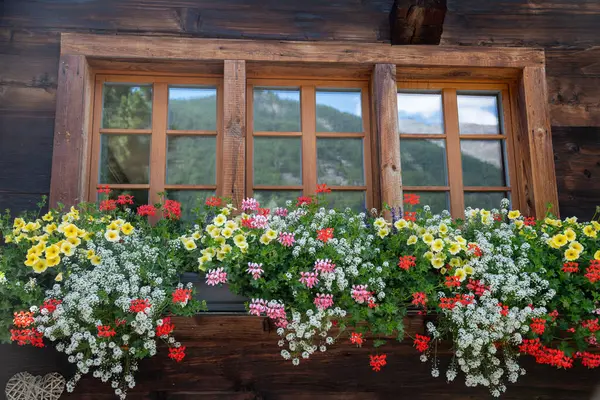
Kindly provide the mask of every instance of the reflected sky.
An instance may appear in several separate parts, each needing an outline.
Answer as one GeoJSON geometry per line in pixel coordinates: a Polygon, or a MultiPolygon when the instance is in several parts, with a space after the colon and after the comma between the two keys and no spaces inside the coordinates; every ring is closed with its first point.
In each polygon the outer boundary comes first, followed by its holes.
{"type": "Polygon", "coordinates": [[[400,133],[443,133],[443,124],[442,101],[441,94],[429,93],[397,93],[399,129],[400,133]]]}
{"type": "Polygon", "coordinates": [[[499,134],[498,107],[497,102],[498,98],[494,95],[458,95],[457,97],[459,122],[461,134],[499,134]]]}
{"type": "Polygon", "coordinates": [[[191,99],[204,98],[216,95],[216,89],[214,88],[183,87],[169,87],[169,99],[178,100],[184,100],[191,99]]]}

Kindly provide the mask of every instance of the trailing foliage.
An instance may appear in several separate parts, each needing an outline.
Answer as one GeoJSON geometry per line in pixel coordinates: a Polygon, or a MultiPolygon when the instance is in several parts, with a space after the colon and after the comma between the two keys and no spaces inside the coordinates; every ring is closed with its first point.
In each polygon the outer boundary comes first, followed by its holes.
{"type": "Polygon", "coordinates": [[[125,389],[132,386],[136,360],[156,353],[156,337],[165,337],[173,359],[183,359],[183,347],[172,339],[169,315],[189,315],[199,308],[190,300],[191,290],[178,283],[179,272],[201,269],[209,286],[227,283],[234,292],[249,297],[248,313],[270,317],[278,328],[281,356],[295,365],[339,342],[376,347],[368,362],[376,372],[393,362],[383,351],[386,339],[405,340],[403,318],[411,308],[438,317],[427,325],[427,334],[412,338],[422,361],[431,361],[433,377],[441,374],[435,351],[438,341],[448,341],[455,354],[444,375],[450,382],[462,371],[467,386],[487,386],[493,395],[501,395],[507,382],[515,382],[525,371],[517,364],[521,354],[531,355],[540,363],[568,369],[577,361],[590,368],[600,366],[600,355],[594,353],[600,333],[599,315],[600,247],[598,222],[580,223],[574,217],[561,220],[549,216],[540,222],[509,209],[507,200],[497,210],[467,209],[465,220],[453,220],[447,212],[432,214],[427,206],[417,210],[418,195],[405,195],[406,211],[387,210],[388,220],[374,210],[361,213],[324,207],[330,189],[320,184],[317,197],[300,197],[283,208],[262,209],[255,199],[245,199],[238,210],[220,198],[210,197],[191,223],[181,222],[179,204],[168,199],[164,205],[138,207],[134,216],[129,195],[102,201],[99,207],[88,204],[67,211],[51,211],[40,219],[32,215],[12,221],[5,215],[1,227],[7,245],[0,257],[0,294],[8,300],[4,309],[32,308],[26,313],[2,316],[3,334],[14,316],[13,341],[43,346],[43,337],[51,341],[79,367],[70,387],[88,371],[103,380],[111,380],[118,394],[125,396],[125,389]],[[165,217],[153,225],[145,219],[165,217]]]}

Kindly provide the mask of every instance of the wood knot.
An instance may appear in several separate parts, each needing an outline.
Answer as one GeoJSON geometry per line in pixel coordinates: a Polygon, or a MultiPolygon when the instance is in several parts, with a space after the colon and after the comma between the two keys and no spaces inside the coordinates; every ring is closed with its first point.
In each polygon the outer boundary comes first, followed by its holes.
{"type": "Polygon", "coordinates": [[[587,178],[591,178],[592,174],[588,169],[584,169],[583,173],[587,178]]]}

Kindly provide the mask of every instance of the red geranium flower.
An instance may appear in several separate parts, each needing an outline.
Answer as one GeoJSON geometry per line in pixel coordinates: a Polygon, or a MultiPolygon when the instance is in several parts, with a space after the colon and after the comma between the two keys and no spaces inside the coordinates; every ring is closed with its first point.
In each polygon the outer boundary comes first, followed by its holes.
{"type": "Polygon", "coordinates": [[[541,335],[544,333],[546,325],[546,320],[542,318],[532,318],[532,322],[530,325],[530,327],[535,334],[541,335]]]}
{"type": "Polygon", "coordinates": [[[98,185],[97,192],[100,193],[104,193],[109,194],[111,192],[111,188],[110,190],[109,185],[98,185]]]}
{"type": "Polygon", "coordinates": [[[124,205],[128,204],[130,205],[134,204],[134,200],[133,202],[134,197],[132,195],[128,195],[127,194],[123,195],[119,195],[117,199],[117,203],[120,205],[124,205]]]}
{"type": "Polygon", "coordinates": [[[562,271],[566,273],[577,273],[579,270],[578,265],[579,267],[579,264],[575,262],[567,262],[563,264],[562,271]]]}
{"type": "Polygon", "coordinates": [[[150,301],[147,299],[133,299],[135,300],[131,300],[130,307],[130,311],[135,313],[144,312],[145,312],[145,310],[151,306],[150,301]]]}
{"type": "Polygon", "coordinates": [[[404,202],[405,204],[414,205],[418,205],[420,201],[420,196],[416,194],[412,193],[407,193],[409,194],[404,194],[404,202]]]}
{"type": "Polygon", "coordinates": [[[318,240],[320,240],[324,243],[326,243],[331,239],[334,237],[334,228],[325,228],[317,231],[317,236],[318,240]]]}
{"type": "Polygon", "coordinates": [[[330,193],[331,191],[331,189],[325,184],[318,184],[317,187],[316,193],[330,193]]]}
{"type": "Polygon", "coordinates": [[[308,205],[312,203],[312,198],[307,196],[301,196],[297,198],[297,202],[296,206],[299,207],[304,205],[308,205]]]}
{"type": "Polygon", "coordinates": [[[412,304],[417,306],[421,306],[425,307],[427,302],[427,298],[425,293],[423,292],[416,292],[412,294],[413,297],[412,304]]]}
{"type": "Polygon", "coordinates": [[[107,338],[115,336],[116,334],[115,330],[109,325],[101,325],[97,326],[98,333],[98,337],[107,337],[107,338]]]}
{"type": "Polygon", "coordinates": [[[386,354],[381,354],[383,355],[370,355],[370,366],[372,367],[373,371],[378,372],[382,369],[380,368],[384,366],[387,364],[386,359],[386,354]]]}
{"type": "Polygon", "coordinates": [[[115,200],[111,199],[107,199],[100,202],[99,209],[101,211],[111,211],[116,209],[117,207],[117,203],[115,200]]]}
{"type": "Polygon", "coordinates": [[[360,333],[352,332],[351,335],[350,339],[351,343],[356,345],[360,347],[363,343],[364,342],[363,338],[362,333],[360,333]]]}
{"type": "Polygon", "coordinates": [[[525,217],[524,222],[526,226],[531,226],[536,225],[536,221],[535,217],[525,217]]]}
{"type": "Polygon", "coordinates": [[[446,279],[445,285],[449,288],[455,287],[459,287],[461,283],[460,280],[461,279],[457,276],[447,276],[446,279]]]}
{"type": "Polygon", "coordinates": [[[156,214],[156,208],[152,205],[142,205],[137,208],[137,211],[138,215],[143,216],[155,216],[156,214]]]}
{"type": "Polygon", "coordinates": [[[14,312],[13,324],[17,327],[22,328],[28,327],[34,323],[33,313],[29,312],[19,311],[21,312],[14,312]]]}
{"type": "Polygon", "coordinates": [[[402,269],[407,271],[411,267],[412,267],[416,265],[416,257],[414,256],[400,256],[399,259],[398,266],[402,269]]]}
{"type": "Polygon", "coordinates": [[[418,334],[416,334],[415,337],[414,341],[414,345],[418,351],[422,353],[423,352],[427,351],[429,347],[429,343],[431,339],[430,337],[418,334]]]}
{"type": "Polygon", "coordinates": [[[205,202],[205,203],[207,206],[216,207],[221,206],[222,202],[222,199],[218,197],[214,196],[210,196],[212,197],[207,198],[205,202]]]}
{"type": "Polygon", "coordinates": [[[165,202],[163,206],[163,216],[168,219],[176,220],[180,219],[181,215],[181,204],[178,202],[174,200],[165,200],[165,202]]]}
{"type": "Polygon", "coordinates": [[[58,305],[62,303],[62,300],[54,299],[49,299],[44,301],[43,305],[40,307],[40,311],[45,309],[46,310],[50,313],[52,313],[56,310],[57,306],[58,305]]]}
{"type": "Polygon", "coordinates": [[[585,277],[592,283],[594,283],[600,280],[600,261],[596,260],[591,260],[590,265],[586,270],[586,272],[585,277]]]}
{"type": "Polygon", "coordinates": [[[185,352],[186,346],[182,346],[177,348],[173,347],[169,348],[169,357],[177,362],[181,362],[184,358],[185,356],[185,352]]]}
{"type": "Polygon", "coordinates": [[[185,305],[192,297],[192,291],[193,290],[189,289],[177,288],[172,294],[172,300],[174,304],[181,304],[185,305]]]}
{"type": "Polygon", "coordinates": [[[171,322],[171,318],[169,317],[165,317],[167,318],[163,318],[162,323],[161,325],[157,325],[156,330],[156,336],[160,337],[167,336],[173,331],[175,327],[174,326],[171,322]]]}
{"type": "Polygon", "coordinates": [[[407,211],[405,212],[404,213],[404,218],[406,221],[410,221],[415,222],[416,220],[416,212],[411,212],[407,211]]]}

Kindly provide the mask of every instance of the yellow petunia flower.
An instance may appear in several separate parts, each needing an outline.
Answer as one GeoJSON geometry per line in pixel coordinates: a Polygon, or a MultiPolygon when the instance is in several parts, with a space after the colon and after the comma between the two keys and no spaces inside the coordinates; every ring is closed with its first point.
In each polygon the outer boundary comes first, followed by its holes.
{"type": "Polygon", "coordinates": [[[461,282],[465,280],[467,275],[466,271],[462,268],[457,268],[455,271],[454,276],[458,277],[461,282]]]}
{"type": "Polygon", "coordinates": [[[398,230],[400,230],[405,228],[408,226],[408,222],[405,219],[401,218],[394,223],[394,227],[398,230]]]}
{"type": "Polygon", "coordinates": [[[13,242],[13,236],[11,235],[7,235],[5,238],[5,243],[7,244],[13,242]]]}
{"type": "Polygon", "coordinates": [[[42,220],[49,222],[53,221],[54,217],[53,218],[52,212],[49,212],[42,216],[42,220]]]}
{"type": "Polygon", "coordinates": [[[568,241],[571,242],[575,240],[576,238],[577,237],[575,232],[570,228],[569,228],[564,231],[564,235],[566,236],[568,241]]]}
{"type": "Polygon", "coordinates": [[[246,243],[246,239],[244,235],[240,234],[239,234],[234,237],[234,244],[238,247],[246,243]]]}
{"type": "Polygon", "coordinates": [[[511,220],[513,220],[518,218],[522,215],[521,214],[519,210],[513,210],[508,212],[508,218],[511,220]]]}
{"type": "Polygon", "coordinates": [[[126,235],[130,235],[132,232],[133,234],[134,229],[133,225],[132,225],[128,222],[121,226],[121,231],[126,235]]]}
{"type": "Polygon", "coordinates": [[[439,252],[443,250],[444,246],[444,244],[443,240],[439,239],[435,239],[431,245],[431,249],[435,252],[439,252]]]}
{"type": "Polygon", "coordinates": [[[461,236],[456,236],[455,239],[458,243],[462,245],[466,245],[467,244],[467,240],[465,239],[461,236]]]}
{"type": "Polygon", "coordinates": [[[13,228],[19,229],[19,230],[21,229],[26,225],[25,221],[21,218],[15,218],[13,224],[13,228]]]}
{"type": "Polygon", "coordinates": [[[184,243],[184,245],[185,249],[189,251],[196,249],[197,247],[196,243],[192,240],[189,240],[184,243]]]}
{"type": "Polygon", "coordinates": [[[52,245],[45,249],[45,257],[48,259],[54,258],[59,256],[60,252],[60,247],[56,245],[52,245]]]}
{"type": "Polygon", "coordinates": [[[591,221],[591,222],[593,226],[596,231],[600,231],[600,222],[596,221],[591,221]]]}
{"type": "Polygon", "coordinates": [[[597,231],[590,225],[586,225],[583,229],[583,233],[587,236],[591,238],[596,238],[597,236],[597,231]]]}
{"type": "Polygon", "coordinates": [[[121,227],[125,224],[125,221],[123,219],[119,218],[114,221],[116,225],[120,228],[121,227]]]}
{"type": "Polygon", "coordinates": [[[433,252],[429,251],[428,251],[423,254],[423,256],[424,258],[430,261],[431,261],[434,255],[433,256],[433,252]]]}
{"type": "Polygon", "coordinates": [[[43,229],[46,233],[51,234],[55,231],[57,230],[57,228],[56,224],[52,223],[53,224],[46,225],[43,229]]]}
{"type": "Polygon", "coordinates": [[[39,256],[34,253],[28,253],[26,259],[24,263],[25,265],[31,267],[39,260],[39,256]]]}
{"type": "Polygon", "coordinates": [[[225,223],[225,227],[230,229],[233,231],[237,230],[239,228],[238,224],[234,221],[233,220],[229,220],[225,223]]]}
{"type": "Polygon", "coordinates": [[[594,258],[595,260],[599,260],[600,262],[600,250],[596,251],[594,254],[594,258]]]}
{"type": "Polygon", "coordinates": [[[515,226],[519,229],[522,229],[524,225],[524,221],[520,220],[515,220],[514,222],[515,226]]]}
{"type": "Polygon", "coordinates": [[[578,252],[582,252],[584,248],[582,247],[584,246],[579,243],[580,242],[574,241],[569,244],[569,248],[575,249],[578,252]]]}
{"type": "Polygon", "coordinates": [[[61,282],[63,279],[63,275],[64,274],[60,273],[55,277],[55,281],[57,282],[61,282]]]}
{"type": "Polygon", "coordinates": [[[79,229],[73,224],[69,224],[64,227],[63,232],[64,236],[68,238],[74,238],[78,236],[78,233],[79,229]]]}
{"type": "Polygon", "coordinates": [[[87,250],[85,254],[86,254],[86,257],[88,260],[95,256],[95,251],[91,249],[90,249],[88,250],[87,250]]]}
{"type": "Polygon", "coordinates": [[[44,259],[40,259],[33,265],[32,269],[33,267],[34,272],[39,273],[37,274],[42,273],[47,270],[48,266],[47,261],[44,259]]]}
{"type": "Polygon", "coordinates": [[[108,230],[117,230],[117,232],[120,228],[120,226],[116,221],[112,221],[107,227],[108,230]]]}
{"type": "Polygon", "coordinates": [[[262,234],[259,240],[263,245],[268,245],[271,241],[267,235],[266,234],[262,234]]]}
{"type": "Polygon", "coordinates": [[[231,252],[232,250],[232,246],[228,244],[224,244],[222,245],[221,246],[220,251],[225,254],[227,254],[231,252]]]}
{"type": "Polygon", "coordinates": [[[422,237],[423,242],[424,242],[429,245],[434,241],[434,239],[433,235],[429,233],[425,233],[422,237]]]}
{"type": "Polygon", "coordinates": [[[224,244],[225,242],[226,244],[226,238],[225,238],[221,236],[220,236],[216,238],[215,237],[215,241],[220,245],[224,244]]]}
{"type": "Polygon", "coordinates": [[[446,235],[448,232],[448,226],[445,224],[443,223],[439,225],[438,230],[442,235],[446,235]]]}
{"type": "Polygon", "coordinates": [[[63,254],[67,256],[71,256],[74,254],[75,248],[72,244],[66,241],[62,243],[60,247],[63,254]]]}
{"type": "Polygon", "coordinates": [[[380,229],[386,226],[387,224],[387,222],[382,218],[380,217],[376,219],[373,224],[376,228],[380,229]]]}
{"type": "Polygon", "coordinates": [[[226,216],[222,214],[218,214],[213,220],[213,224],[218,227],[219,227],[225,224],[227,220],[227,218],[226,216]]]}
{"type": "Polygon", "coordinates": [[[81,239],[77,238],[79,237],[75,237],[73,238],[67,238],[67,241],[72,244],[72,245],[77,247],[78,246],[81,244],[81,239]]]}
{"type": "Polygon", "coordinates": [[[445,267],[443,267],[439,270],[442,275],[446,274],[447,270],[445,267]]]}
{"type": "Polygon", "coordinates": [[[90,258],[90,263],[95,266],[96,266],[100,265],[101,261],[101,257],[97,255],[94,255],[94,256],[90,258]]]}
{"type": "Polygon", "coordinates": [[[222,229],[220,233],[221,235],[222,236],[227,239],[231,237],[233,234],[233,230],[230,229],[226,227],[222,229]]]}
{"type": "Polygon", "coordinates": [[[475,272],[474,271],[473,267],[469,266],[466,266],[463,268],[465,272],[469,275],[471,275],[475,272]]]}
{"type": "Polygon", "coordinates": [[[51,258],[47,258],[46,260],[48,267],[53,267],[59,264],[61,260],[59,256],[58,256],[51,258]]]}
{"type": "Polygon", "coordinates": [[[276,231],[272,229],[268,229],[265,233],[265,234],[269,240],[273,240],[277,238],[277,231],[276,231]]]}
{"type": "Polygon", "coordinates": [[[120,239],[119,231],[117,230],[107,230],[104,235],[105,239],[110,242],[118,242],[120,239]]]}
{"type": "Polygon", "coordinates": [[[450,254],[455,255],[459,253],[461,249],[461,247],[459,243],[451,243],[448,249],[448,252],[449,250],[450,254]]]}
{"type": "Polygon", "coordinates": [[[211,247],[207,248],[206,248],[200,251],[204,255],[208,255],[212,258],[216,254],[216,250],[214,248],[211,247]]]}
{"type": "Polygon", "coordinates": [[[453,257],[455,258],[451,258],[449,262],[449,265],[453,267],[459,267],[461,264],[461,260],[459,258],[453,257]]]}
{"type": "Polygon", "coordinates": [[[28,232],[26,233],[32,232],[36,230],[37,224],[32,222],[30,222],[26,224],[20,229],[24,232],[28,232]]]}
{"type": "Polygon", "coordinates": [[[225,260],[226,256],[226,254],[220,251],[218,251],[216,255],[216,257],[218,261],[222,261],[225,260]]]}
{"type": "Polygon", "coordinates": [[[572,248],[568,248],[564,253],[564,256],[567,261],[574,261],[578,259],[580,254],[578,251],[572,248]]]}
{"type": "Polygon", "coordinates": [[[387,226],[378,230],[377,234],[380,238],[384,239],[383,238],[390,234],[389,227],[388,229],[387,226]]]}
{"type": "Polygon", "coordinates": [[[407,245],[411,245],[416,244],[418,240],[417,236],[413,235],[412,235],[408,238],[407,243],[407,245]]]}
{"type": "Polygon", "coordinates": [[[221,213],[226,216],[230,215],[230,211],[231,212],[229,208],[222,208],[221,213]]]}
{"type": "Polygon", "coordinates": [[[93,232],[86,232],[84,236],[83,237],[83,238],[86,242],[92,239],[93,235],[93,232]]]}
{"type": "Polygon", "coordinates": [[[557,234],[551,238],[552,243],[559,248],[567,244],[568,240],[566,236],[563,234],[557,234]]]}
{"type": "Polygon", "coordinates": [[[434,268],[439,269],[445,265],[444,260],[438,257],[434,257],[431,259],[431,263],[434,268]]]}
{"type": "Polygon", "coordinates": [[[241,243],[243,244],[238,245],[238,247],[242,253],[247,253],[249,246],[247,242],[241,243]]]}
{"type": "Polygon", "coordinates": [[[195,232],[191,235],[193,239],[198,240],[201,238],[201,233],[196,231],[197,232],[195,232]]]}

